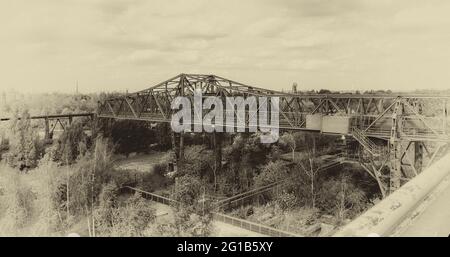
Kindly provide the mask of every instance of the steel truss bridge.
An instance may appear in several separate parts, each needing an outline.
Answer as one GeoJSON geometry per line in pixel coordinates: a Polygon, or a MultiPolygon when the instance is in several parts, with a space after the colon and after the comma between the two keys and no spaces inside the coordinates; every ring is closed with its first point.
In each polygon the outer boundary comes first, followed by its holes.
{"type": "MultiPolygon", "coordinates": [[[[53,133],[58,124],[64,131],[66,127],[72,125],[73,119],[80,118],[89,118],[90,121],[93,121],[95,117],[95,113],[77,113],[75,114],[66,114],[48,115],[44,115],[30,116],[29,118],[32,120],[44,120],[44,130],[45,132],[44,139],[48,140],[52,139],[53,133]]],[[[15,118],[0,118],[0,121],[9,121],[15,118]]],[[[21,116],[16,119],[21,120],[21,116]]]]}
{"type": "MultiPolygon", "coordinates": [[[[447,147],[450,140],[448,112],[448,104],[450,96],[415,94],[375,94],[369,93],[359,94],[343,93],[323,94],[288,92],[277,91],[251,86],[214,75],[190,74],[181,74],[149,88],[130,94],[112,96],[98,103],[97,118],[140,120],[156,123],[170,123],[172,114],[171,103],[177,96],[185,96],[193,100],[194,91],[201,90],[203,98],[214,96],[222,97],[225,106],[225,97],[279,97],[279,118],[280,129],[285,130],[313,131],[346,136],[348,143],[357,142],[357,151],[351,151],[354,147],[349,147],[351,154],[378,183],[383,196],[385,196],[419,173],[441,155],[447,147]],[[324,131],[319,128],[308,126],[307,120],[314,115],[324,117],[347,117],[349,121],[348,130],[343,132],[324,131]]],[[[180,152],[182,153],[183,137],[181,132],[180,137],[180,152]]]]}

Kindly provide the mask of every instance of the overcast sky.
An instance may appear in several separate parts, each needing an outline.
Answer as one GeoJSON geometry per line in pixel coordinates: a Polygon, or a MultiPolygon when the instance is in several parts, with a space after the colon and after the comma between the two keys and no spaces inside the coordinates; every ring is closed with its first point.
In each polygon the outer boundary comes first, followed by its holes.
{"type": "Polygon", "coordinates": [[[381,89],[450,88],[450,1],[382,0],[225,0],[218,1],[206,0],[34,0],[0,0],[0,89],[40,92],[49,91],[74,92],[77,79],[82,92],[126,90],[133,91],[143,89],[180,73],[194,73],[215,74],[252,85],[275,89],[290,88],[293,82],[297,82],[300,89],[381,89]]]}

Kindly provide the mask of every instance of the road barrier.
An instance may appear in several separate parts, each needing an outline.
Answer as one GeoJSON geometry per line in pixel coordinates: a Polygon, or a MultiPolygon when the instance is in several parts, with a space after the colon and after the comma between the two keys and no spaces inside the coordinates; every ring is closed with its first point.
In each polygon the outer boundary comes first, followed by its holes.
{"type": "Polygon", "coordinates": [[[450,175],[450,154],[448,154],[428,168],[370,209],[338,231],[334,236],[368,236],[373,235],[388,236],[412,213],[443,180],[450,175]]]}

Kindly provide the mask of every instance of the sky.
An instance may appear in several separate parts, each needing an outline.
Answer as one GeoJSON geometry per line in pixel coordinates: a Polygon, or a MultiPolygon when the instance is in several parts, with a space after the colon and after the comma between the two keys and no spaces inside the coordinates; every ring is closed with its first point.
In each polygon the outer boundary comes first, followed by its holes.
{"type": "Polygon", "coordinates": [[[319,89],[346,90],[390,89],[395,90],[428,89],[450,89],[450,1],[440,0],[420,1],[412,0],[159,0],[0,0],[0,90],[15,90],[25,92],[74,92],[78,80],[79,92],[120,91],[135,91],[143,89],[181,73],[214,74],[250,85],[275,89],[288,89],[296,81],[299,90],[319,89]]]}

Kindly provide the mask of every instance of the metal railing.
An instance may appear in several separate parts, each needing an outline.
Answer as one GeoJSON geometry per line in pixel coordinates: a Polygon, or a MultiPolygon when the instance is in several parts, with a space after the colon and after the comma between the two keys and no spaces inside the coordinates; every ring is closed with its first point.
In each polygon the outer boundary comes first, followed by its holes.
{"type": "Polygon", "coordinates": [[[167,205],[171,205],[178,204],[179,202],[175,200],[162,196],[152,193],[139,189],[132,187],[128,186],[124,186],[122,187],[135,192],[140,192],[144,198],[150,200],[161,203],[167,205]]]}
{"type": "Polygon", "coordinates": [[[219,221],[248,230],[258,233],[274,237],[301,237],[301,235],[285,231],[280,230],[264,225],[245,220],[216,212],[212,212],[213,219],[219,221]]]}
{"type": "MultiPolygon", "coordinates": [[[[215,212],[211,212],[212,216],[214,220],[219,221],[235,226],[265,235],[277,237],[299,237],[299,235],[285,231],[279,230],[268,226],[245,220],[234,217],[227,215],[215,212]]],[[[122,187],[133,192],[140,192],[144,198],[150,200],[164,204],[172,206],[178,204],[179,202],[175,200],[162,196],[142,190],[132,187],[128,186],[122,187]]]]}
{"type": "Polygon", "coordinates": [[[378,146],[365,135],[364,132],[363,132],[357,128],[353,128],[352,130],[352,134],[355,139],[369,152],[374,155],[379,155],[381,154],[381,150],[379,146],[378,146]]]}

